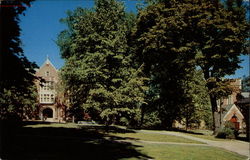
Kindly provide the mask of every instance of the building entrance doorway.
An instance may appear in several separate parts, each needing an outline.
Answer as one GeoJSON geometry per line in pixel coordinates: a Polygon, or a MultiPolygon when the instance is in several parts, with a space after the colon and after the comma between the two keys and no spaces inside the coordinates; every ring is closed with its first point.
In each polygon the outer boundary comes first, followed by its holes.
{"type": "Polygon", "coordinates": [[[43,117],[45,121],[47,118],[53,118],[53,110],[49,108],[45,108],[47,109],[44,109],[42,113],[43,113],[43,117]]]}
{"type": "Polygon", "coordinates": [[[234,129],[239,130],[240,126],[239,121],[238,123],[238,119],[236,115],[233,115],[230,121],[234,124],[234,129]]]}

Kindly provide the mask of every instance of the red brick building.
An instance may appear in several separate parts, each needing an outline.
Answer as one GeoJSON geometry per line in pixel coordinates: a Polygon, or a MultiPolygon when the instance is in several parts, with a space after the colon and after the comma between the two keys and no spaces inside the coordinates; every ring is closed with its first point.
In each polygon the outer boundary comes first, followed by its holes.
{"type": "Polygon", "coordinates": [[[53,65],[47,57],[46,61],[44,63],[37,71],[35,75],[38,77],[43,79],[43,81],[41,82],[37,81],[36,84],[38,92],[39,102],[38,109],[39,119],[45,121],[55,122],[59,122],[63,121],[65,113],[64,112],[63,106],[58,104],[57,101],[57,95],[56,86],[59,80],[58,73],[58,71],[53,65]]]}

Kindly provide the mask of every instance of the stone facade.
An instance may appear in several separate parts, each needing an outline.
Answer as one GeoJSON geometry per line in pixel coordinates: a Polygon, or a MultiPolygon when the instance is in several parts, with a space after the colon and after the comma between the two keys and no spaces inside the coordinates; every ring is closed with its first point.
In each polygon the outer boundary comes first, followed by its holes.
{"type": "Polygon", "coordinates": [[[57,97],[56,86],[59,80],[58,73],[57,69],[55,68],[48,58],[47,58],[43,65],[38,69],[35,75],[39,78],[43,80],[39,81],[36,81],[36,83],[38,94],[39,99],[38,112],[38,116],[40,120],[54,122],[62,122],[64,118],[64,110],[62,106],[57,103],[57,97]]]}
{"type": "Polygon", "coordinates": [[[226,124],[225,123],[230,121],[230,122],[234,123],[236,129],[241,129],[245,128],[244,117],[243,115],[237,106],[237,95],[241,93],[241,79],[234,79],[231,83],[235,90],[232,94],[225,98],[218,100],[217,102],[219,110],[218,116],[220,120],[222,125],[226,124]]]}

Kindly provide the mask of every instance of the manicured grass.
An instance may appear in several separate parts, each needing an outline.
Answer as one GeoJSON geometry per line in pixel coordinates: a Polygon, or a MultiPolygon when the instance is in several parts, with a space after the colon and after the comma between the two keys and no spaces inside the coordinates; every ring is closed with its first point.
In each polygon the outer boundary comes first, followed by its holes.
{"type": "MultiPolygon", "coordinates": [[[[10,143],[7,143],[9,150],[6,158],[13,159],[17,158],[30,160],[33,159],[61,159],[59,160],[68,159],[102,159],[125,160],[147,160],[151,159],[156,160],[229,160],[245,160],[246,157],[218,148],[206,146],[194,146],[193,143],[201,143],[180,137],[160,134],[138,133],[132,133],[132,131],[127,130],[115,127],[110,127],[109,132],[105,132],[105,126],[97,126],[79,125],[71,123],[65,124],[52,123],[50,124],[31,124],[17,130],[13,138],[10,138],[10,143]],[[189,143],[189,145],[173,144],[157,144],[145,143],[138,141],[132,141],[134,140],[152,141],[161,142],[189,143]],[[118,140],[128,140],[130,141],[121,142],[118,140]]],[[[205,136],[203,135],[194,135],[197,136],[205,136]]]]}
{"type": "Polygon", "coordinates": [[[147,141],[164,142],[169,142],[186,143],[194,143],[201,144],[201,142],[196,141],[180,137],[168,135],[158,134],[141,133],[117,133],[113,134],[110,134],[119,137],[121,137],[131,139],[131,138],[133,139],[147,141]]]}
{"type": "Polygon", "coordinates": [[[205,130],[193,131],[189,133],[182,132],[172,131],[166,131],[156,130],[152,131],[153,130],[149,131],[153,133],[156,132],[156,133],[163,132],[161,133],[168,132],[180,134],[186,135],[199,138],[210,140],[217,141],[227,141],[230,139],[226,139],[216,138],[213,134],[212,136],[212,131],[205,130]]]}
{"type": "MultiPolygon", "coordinates": [[[[155,160],[206,160],[244,160],[248,157],[243,156],[224,150],[218,148],[202,146],[185,146],[179,145],[153,144],[149,144],[135,143],[136,145],[140,145],[143,147],[139,149],[139,151],[155,160]]],[[[121,160],[137,160],[137,158],[125,158],[121,160]]]]}
{"type": "Polygon", "coordinates": [[[62,127],[63,128],[78,128],[79,125],[78,125],[74,123],[40,123],[42,124],[37,124],[33,125],[35,124],[26,125],[23,127],[39,128],[45,127],[58,128],[62,127]]]}
{"type": "Polygon", "coordinates": [[[187,133],[182,133],[184,134],[195,137],[199,138],[208,139],[206,140],[220,141],[228,141],[228,139],[225,139],[217,138],[213,135],[202,135],[187,133]]]}

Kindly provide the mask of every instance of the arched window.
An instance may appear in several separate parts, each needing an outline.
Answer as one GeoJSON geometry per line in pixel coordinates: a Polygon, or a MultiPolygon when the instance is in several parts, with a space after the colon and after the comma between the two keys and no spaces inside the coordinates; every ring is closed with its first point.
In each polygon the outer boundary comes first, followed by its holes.
{"type": "Polygon", "coordinates": [[[43,117],[46,118],[53,118],[53,110],[49,108],[47,108],[43,110],[43,117]]]}

